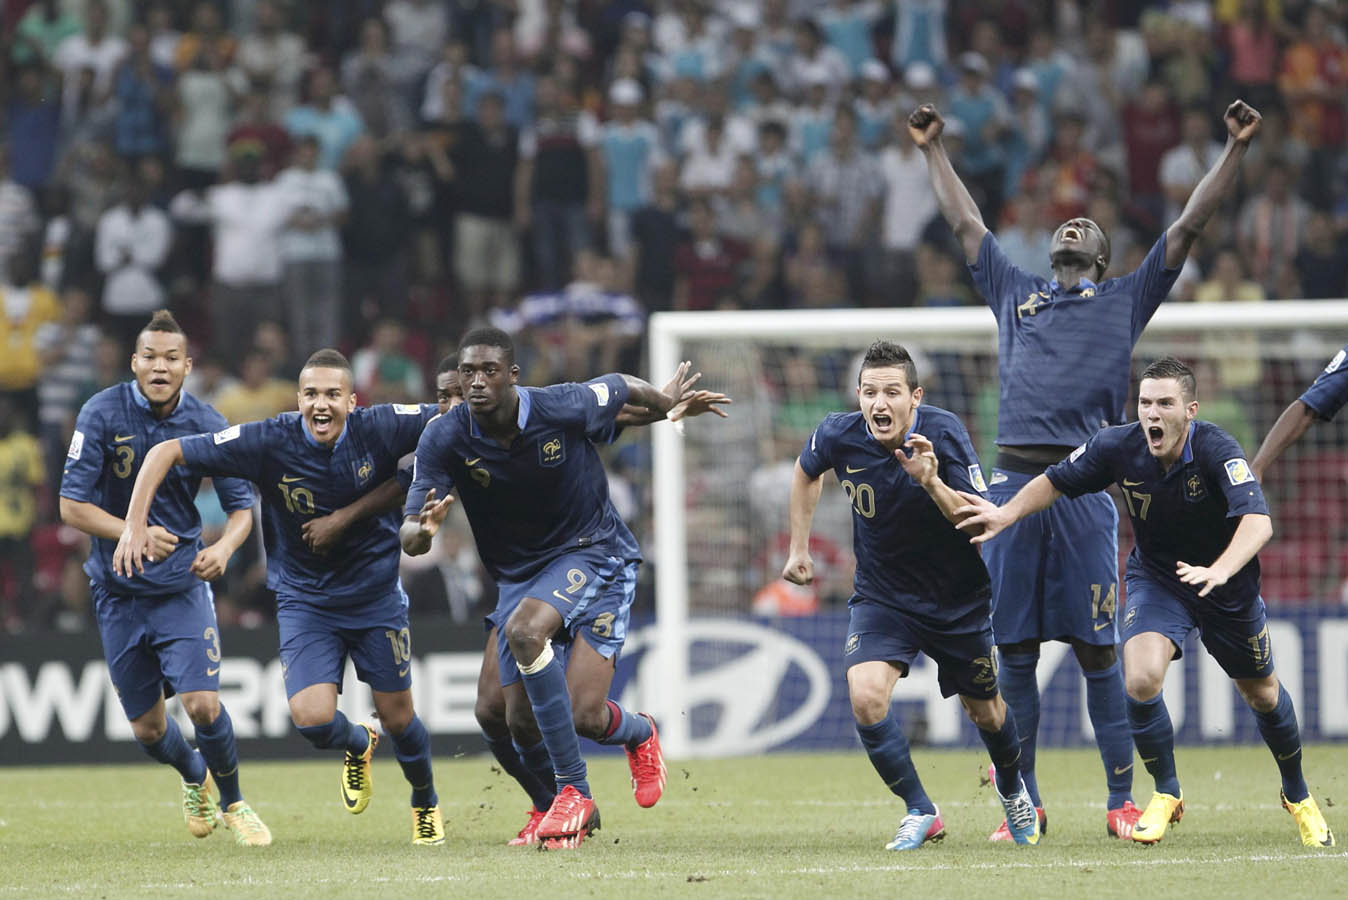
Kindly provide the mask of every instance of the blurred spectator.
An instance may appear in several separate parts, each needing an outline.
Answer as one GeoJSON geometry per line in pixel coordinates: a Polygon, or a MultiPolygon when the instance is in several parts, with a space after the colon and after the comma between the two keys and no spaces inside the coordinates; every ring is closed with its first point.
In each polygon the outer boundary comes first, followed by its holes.
{"type": "Polygon", "coordinates": [[[704,128],[699,129],[701,140],[690,151],[682,166],[680,186],[685,193],[692,197],[702,197],[724,192],[729,188],[734,177],[737,154],[726,134],[724,119],[719,117],[708,118],[704,128]]]}
{"type": "Polygon", "coordinates": [[[127,51],[126,42],[119,36],[109,33],[108,10],[104,0],[87,0],[84,6],[82,30],[65,38],[58,45],[52,60],[63,76],[63,106],[67,111],[83,107],[80,100],[82,75],[86,70],[92,74],[92,80],[83,90],[91,91],[94,105],[100,105],[110,92],[113,74],[127,51]]]}
{"type": "Polygon", "coordinates": [[[246,142],[254,144],[261,154],[260,172],[264,178],[272,178],[285,166],[291,156],[292,144],[290,136],[278,123],[271,113],[267,94],[263,90],[255,89],[241,97],[237,115],[227,137],[227,147],[234,147],[246,142]]]}
{"type": "Polygon", "coordinates": [[[792,151],[805,165],[811,163],[816,156],[827,148],[834,118],[833,108],[829,100],[827,73],[816,67],[804,71],[803,102],[796,106],[791,114],[790,122],[792,151]]]}
{"type": "Polygon", "coordinates": [[[818,12],[818,22],[830,46],[835,49],[845,58],[854,74],[860,73],[862,65],[875,55],[870,32],[881,13],[881,4],[875,0],[830,0],[827,6],[818,12]]]}
{"type": "Polygon", "coordinates": [[[20,249],[41,224],[30,191],[11,178],[9,166],[9,149],[7,144],[0,142],[0,282],[5,278],[7,261],[20,249]]]}
{"type": "Polygon", "coordinates": [[[758,175],[752,157],[741,155],[734,164],[732,180],[727,190],[713,195],[711,200],[721,234],[749,246],[761,237],[767,238],[775,243],[780,238],[781,222],[776,216],[771,216],[758,204],[757,193],[758,175]]]}
{"type": "Polygon", "coordinates": [[[631,229],[636,258],[634,283],[637,299],[650,312],[667,311],[672,308],[676,276],[675,257],[680,237],[678,218],[677,168],[669,162],[656,167],[653,178],[653,195],[651,203],[636,211],[631,220],[631,229]]]}
{"type": "Polygon", "coordinates": [[[1085,145],[1083,138],[1084,120],[1073,112],[1067,111],[1059,117],[1055,127],[1054,144],[1047,159],[1041,166],[1027,173],[1025,191],[1037,191],[1049,202],[1049,217],[1056,222],[1085,214],[1098,167],[1098,161],[1085,145]]]}
{"type": "Polygon", "coordinates": [[[375,324],[370,344],[358,350],[351,357],[356,392],[362,403],[368,405],[389,402],[417,402],[424,397],[424,385],[420,367],[406,351],[407,333],[402,323],[392,319],[384,319],[375,324]]]}
{"type": "Polygon", "coordinates": [[[1070,102],[1075,98],[1075,90],[1070,87],[1076,69],[1075,62],[1070,54],[1056,43],[1053,32],[1045,27],[1032,30],[1025,66],[1035,75],[1038,82],[1038,98],[1042,109],[1051,119],[1055,115],[1062,100],[1070,102]]]}
{"type": "Polygon", "coordinates": [[[0,394],[0,568],[0,625],[10,631],[18,630],[23,616],[36,606],[31,538],[37,519],[39,492],[46,479],[40,446],[8,396],[0,394]]]}
{"type": "Polygon", "coordinates": [[[167,124],[173,105],[173,70],[156,63],[151,56],[149,31],[142,25],[134,25],[128,32],[128,54],[117,70],[113,82],[113,95],[116,101],[115,146],[119,156],[163,155],[168,148],[169,138],[167,124]]]}
{"type": "Polygon", "coordinates": [[[560,52],[579,59],[588,59],[591,53],[591,37],[578,21],[576,4],[562,0],[517,0],[516,6],[518,13],[513,24],[514,45],[522,63],[527,64],[560,52]]]}
{"type": "Polygon", "coordinates": [[[348,334],[361,343],[368,336],[370,324],[381,314],[401,319],[406,310],[406,246],[409,234],[409,201],[392,159],[380,154],[374,140],[366,135],[353,143],[348,153],[344,185],[351,209],[343,228],[342,246],[345,257],[346,305],[341,318],[348,334]]]}
{"type": "Polygon", "coordinates": [[[37,384],[38,430],[49,472],[60,470],[79,408],[92,393],[95,376],[94,358],[101,331],[92,321],[92,299],[88,289],[72,284],[61,293],[60,318],[39,325],[34,339],[43,374],[37,384]]]}
{"type": "Polygon", "coordinates": [[[193,7],[191,30],[181,36],[175,47],[174,66],[180,73],[199,65],[203,58],[210,60],[212,67],[223,69],[232,64],[238,48],[236,39],[224,30],[220,9],[210,0],[202,0],[193,7]]]}
{"type": "Polygon", "coordinates": [[[934,68],[942,67],[946,61],[946,21],[948,0],[907,0],[895,4],[895,20],[893,41],[891,47],[891,58],[896,68],[902,70],[914,63],[923,63],[934,68]]]}
{"type": "Polygon", "coordinates": [[[322,348],[336,348],[342,335],[342,246],[338,231],[346,221],[349,203],[342,179],[333,171],[317,169],[318,140],[310,134],[297,139],[293,165],[278,176],[275,184],[280,203],[286,211],[285,224],[280,236],[287,321],[293,343],[302,354],[322,348]]]}
{"type": "Polygon", "coordinates": [[[18,66],[43,65],[54,58],[57,48],[68,38],[81,32],[81,23],[78,17],[71,13],[60,0],[38,0],[28,8],[16,26],[11,59],[18,66]]]}
{"type": "Polygon", "coordinates": [[[464,291],[470,315],[477,315],[489,308],[503,304],[519,284],[520,264],[518,242],[513,223],[515,212],[514,188],[520,148],[518,133],[505,121],[502,97],[490,92],[482,97],[478,107],[476,120],[466,127],[452,150],[454,169],[467,175],[458,184],[459,211],[455,221],[454,270],[464,291]]]}
{"type": "MultiPolygon", "coordinates": [[[[1209,114],[1202,112],[1202,131],[1196,130],[1194,146],[1182,142],[1177,112],[1164,81],[1154,78],[1148,80],[1139,94],[1123,108],[1128,185],[1134,200],[1153,220],[1147,224],[1158,227],[1170,210],[1171,197],[1163,187],[1165,158],[1172,147],[1175,154],[1170,163],[1170,176],[1176,179],[1175,192],[1179,192],[1181,185],[1188,184],[1184,191],[1185,200],[1197,180],[1188,183],[1191,169],[1206,159],[1211,147],[1209,114]]],[[[1202,168],[1199,177],[1208,169],[1202,168]]]]}
{"type": "Polygon", "coordinates": [[[1238,0],[1239,9],[1237,19],[1224,27],[1222,43],[1227,59],[1226,75],[1233,94],[1260,110],[1268,109],[1277,99],[1276,79],[1278,71],[1279,49],[1278,33],[1284,26],[1279,5],[1260,0],[1238,0]]]}
{"type": "Polygon", "coordinates": [[[42,252],[40,265],[41,279],[45,285],[54,291],[58,291],[66,281],[65,262],[66,251],[73,229],[73,224],[67,212],[67,194],[63,188],[52,186],[46,192],[45,211],[48,217],[42,238],[42,252]]]}
{"type": "Polygon", "coordinates": [[[1265,168],[1261,188],[1244,202],[1237,221],[1237,237],[1242,257],[1252,278],[1269,290],[1276,291],[1286,268],[1291,265],[1300,247],[1310,213],[1310,207],[1290,189],[1291,177],[1284,164],[1271,160],[1265,168]]]}
{"type": "Polygon", "coordinates": [[[1212,138],[1212,116],[1204,107],[1191,107],[1184,112],[1181,129],[1182,142],[1168,150],[1161,158],[1159,178],[1167,199],[1164,221],[1171,222],[1179,216],[1193,189],[1221,155],[1223,146],[1212,138]]]}
{"type": "Polygon", "coordinates": [[[260,320],[280,315],[281,264],[278,238],[288,212],[274,183],[261,179],[261,156],[258,144],[244,142],[231,146],[233,178],[204,192],[186,191],[175,197],[172,206],[173,216],[188,222],[211,224],[214,237],[211,300],[211,350],[233,368],[237,366],[260,320]]]}
{"type": "Polygon", "coordinates": [[[1021,67],[1012,76],[1013,88],[1007,128],[1003,142],[1004,157],[1003,198],[1013,199],[1018,192],[1027,170],[1044,158],[1049,148],[1052,134],[1051,121],[1038,98],[1039,83],[1033,72],[1021,67]]]}
{"type": "Polygon", "coordinates": [[[178,46],[182,38],[181,33],[176,30],[173,18],[173,11],[168,1],[162,2],[151,2],[146,13],[146,23],[150,36],[150,49],[151,57],[156,65],[174,70],[178,46]]]}
{"type": "Polygon", "coordinates": [[[241,378],[216,394],[213,404],[231,425],[262,420],[295,408],[296,394],[294,381],[273,376],[271,368],[272,359],[264,349],[252,348],[244,355],[240,370],[241,378]]]}
{"type": "Polygon", "coordinates": [[[634,80],[624,79],[612,83],[608,95],[612,117],[602,128],[601,146],[606,175],[609,249],[617,257],[629,257],[632,246],[631,216],[649,201],[651,173],[663,159],[658,134],[653,124],[639,117],[639,109],[643,99],[642,89],[634,80]]]}
{"type": "Polygon", "coordinates": [[[55,296],[37,278],[37,248],[26,246],[9,258],[6,278],[0,278],[0,342],[5,351],[0,357],[0,391],[12,401],[16,414],[21,416],[27,427],[35,427],[38,405],[36,386],[43,371],[36,338],[37,332],[42,325],[59,317],[59,308],[55,296]]]}
{"type": "Polygon", "coordinates": [[[812,19],[798,19],[794,25],[795,53],[790,60],[790,83],[798,88],[803,85],[820,82],[826,87],[830,102],[837,102],[844,87],[851,80],[852,70],[847,59],[837,49],[824,43],[823,34],[818,24],[812,19]]]}
{"type": "Polygon", "coordinates": [[[889,143],[879,156],[879,167],[884,192],[880,236],[881,255],[872,277],[871,293],[882,298],[885,305],[910,306],[915,296],[915,252],[924,230],[938,210],[925,158],[913,142],[907,130],[908,110],[896,111],[889,143]]]}
{"type": "Polygon", "coordinates": [[[278,117],[294,106],[298,98],[299,85],[307,61],[303,39],[287,28],[286,15],[278,0],[260,0],[255,7],[255,27],[243,36],[239,43],[236,62],[240,69],[249,79],[254,90],[262,91],[268,99],[272,115],[278,117]]]}
{"type": "Polygon", "coordinates": [[[1328,213],[1317,211],[1311,213],[1306,223],[1305,238],[1292,266],[1299,275],[1299,296],[1308,299],[1337,299],[1348,296],[1348,238],[1335,232],[1332,218],[1328,213]]]}
{"type": "MultiPolygon", "coordinates": [[[[1052,277],[1050,262],[1052,236],[1059,222],[1049,221],[1045,215],[1043,198],[1030,191],[1023,191],[1014,198],[1004,212],[996,237],[998,243],[1009,260],[1015,265],[1025,271],[1047,279],[1052,277]]],[[[1106,234],[1117,237],[1117,233],[1107,230],[1106,234]]]]}
{"type": "MultiPolygon", "coordinates": [[[[1203,358],[1215,361],[1217,380],[1223,392],[1232,392],[1253,408],[1260,379],[1261,368],[1257,334],[1251,331],[1222,333],[1219,329],[1206,329],[1201,339],[1203,358]]],[[[1214,258],[1211,277],[1198,286],[1193,300],[1199,303],[1242,302],[1263,302],[1267,296],[1260,284],[1247,276],[1240,252],[1233,245],[1219,249],[1214,258]]]]}
{"type": "Polygon", "coordinates": [[[505,120],[513,129],[521,130],[534,120],[535,81],[531,72],[518,66],[511,31],[505,28],[495,30],[491,40],[491,66],[478,77],[468,82],[464,100],[465,112],[471,116],[476,114],[478,104],[483,97],[494,93],[502,100],[505,120]]]}
{"type": "Polygon", "coordinates": [[[753,158],[757,176],[756,191],[756,202],[763,213],[770,216],[778,216],[783,211],[788,182],[796,180],[798,174],[797,165],[787,146],[787,134],[784,120],[766,120],[759,126],[758,149],[753,158]]]}
{"type": "Polygon", "coordinates": [[[1333,26],[1327,10],[1317,2],[1307,5],[1299,37],[1284,50],[1278,78],[1278,83],[1293,131],[1312,148],[1342,148],[1348,132],[1343,99],[1348,88],[1348,49],[1343,46],[1341,31],[1333,26]]]}
{"type": "Polygon", "coordinates": [[[929,243],[919,245],[916,255],[917,287],[916,305],[922,307],[949,307],[969,305],[977,301],[974,296],[961,280],[954,260],[939,248],[929,243]]]}
{"type": "Polygon", "coordinates": [[[431,121],[458,118],[461,114],[464,84],[480,77],[480,71],[468,62],[466,45],[459,41],[451,41],[444,46],[441,60],[432,68],[426,78],[419,112],[422,120],[431,121]],[[454,102],[449,105],[452,109],[445,109],[446,89],[450,85],[454,86],[454,102]]]}
{"type": "Polygon", "coordinates": [[[157,274],[167,259],[172,239],[172,223],[163,211],[149,203],[147,193],[151,183],[139,169],[122,186],[123,201],[107,210],[99,220],[96,234],[95,253],[97,267],[105,277],[101,306],[110,333],[130,345],[153,311],[165,306],[165,293],[157,274]]]}
{"type": "Polygon", "coordinates": [[[568,90],[563,90],[552,76],[544,76],[537,81],[538,118],[520,137],[519,162],[514,189],[517,224],[530,231],[539,286],[544,292],[558,289],[570,276],[570,259],[591,244],[590,222],[602,223],[602,165],[599,148],[599,127],[591,113],[578,107],[577,98],[568,90]]]}
{"type": "MultiPolygon", "coordinates": [[[[236,72],[231,73],[220,41],[194,41],[194,56],[188,57],[177,83],[177,114],[176,161],[188,186],[199,189],[215,183],[226,157],[226,138],[230,128],[235,91],[242,88],[236,72]]],[[[179,60],[183,60],[184,54],[180,45],[179,60]]]]}
{"type": "Polygon", "coordinates": [[[859,96],[852,105],[858,121],[857,133],[862,147],[869,152],[878,152],[889,137],[892,121],[897,109],[896,102],[891,90],[890,75],[884,64],[876,60],[866,60],[860,68],[859,83],[859,96]]]}
{"type": "Polygon", "coordinates": [[[389,50],[386,26],[382,20],[373,17],[366,20],[361,26],[359,47],[346,56],[341,66],[341,84],[346,97],[351,101],[369,133],[378,140],[406,131],[412,125],[412,116],[405,91],[397,83],[396,68],[389,50]]]}
{"type": "Polygon", "coordinates": [[[334,169],[338,167],[348,147],[366,128],[354,106],[347,98],[337,95],[332,70],[319,65],[310,71],[307,78],[304,103],[292,109],[285,118],[285,126],[293,139],[308,133],[318,138],[320,150],[319,166],[326,169],[334,169]]]}
{"type": "Polygon", "coordinates": [[[706,199],[696,199],[689,204],[689,234],[687,239],[679,245],[675,255],[675,268],[674,309],[679,310],[708,310],[717,308],[722,298],[731,292],[737,281],[739,265],[747,258],[747,250],[738,242],[724,238],[717,230],[715,215],[706,199]]]}
{"type": "Polygon", "coordinates": [[[823,229],[816,223],[810,222],[798,232],[794,249],[787,254],[784,265],[785,284],[794,306],[804,302],[810,284],[835,283],[841,276],[828,257],[823,229]]]}
{"type": "Polygon", "coordinates": [[[840,106],[835,117],[828,149],[813,160],[807,171],[806,178],[830,252],[843,261],[849,299],[854,303],[861,303],[866,294],[865,253],[874,242],[885,192],[884,176],[875,156],[858,148],[855,115],[847,106],[840,106]]]}
{"type": "Polygon", "coordinates": [[[958,62],[960,77],[947,102],[949,115],[960,120],[966,128],[962,175],[973,191],[982,196],[978,206],[990,221],[997,221],[1004,195],[1003,184],[1005,164],[1002,142],[1010,123],[1009,110],[1003,96],[989,81],[990,71],[988,61],[979,53],[967,52],[960,55],[958,62]]]}
{"type": "Polygon", "coordinates": [[[431,0],[392,0],[383,9],[383,17],[388,26],[390,43],[396,64],[396,71],[400,85],[409,90],[434,66],[450,34],[450,24],[447,3],[431,0]]]}
{"type": "Polygon", "coordinates": [[[9,144],[13,151],[11,162],[11,174],[16,183],[33,190],[41,189],[49,181],[54,166],[61,126],[59,103],[55,102],[55,87],[47,69],[38,62],[16,70],[15,89],[6,111],[9,144]]]}

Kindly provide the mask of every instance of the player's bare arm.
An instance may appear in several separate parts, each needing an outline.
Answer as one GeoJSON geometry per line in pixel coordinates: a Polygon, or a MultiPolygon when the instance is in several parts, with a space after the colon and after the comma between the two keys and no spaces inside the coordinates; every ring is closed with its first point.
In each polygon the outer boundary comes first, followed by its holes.
{"type": "Polygon", "coordinates": [[[1248,514],[1241,516],[1240,522],[1227,547],[1219,557],[1208,566],[1194,566],[1182,561],[1177,562],[1177,574],[1183,583],[1193,585],[1204,585],[1197,595],[1204,598],[1215,588],[1223,585],[1253,559],[1258,552],[1272,536],[1273,530],[1270,516],[1265,514],[1248,514]]]}
{"type": "Polygon", "coordinates": [[[984,543],[1022,518],[1048,508],[1062,495],[1045,475],[1041,474],[1024,486],[1006,505],[999,507],[983,497],[965,492],[958,492],[967,504],[956,509],[957,527],[970,534],[972,543],[984,543]]]}
{"type": "Polygon", "coordinates": [[[781,575],[787,581],[801,585],[809,584],[813,579],[813,563],[809,553],[809,542],[812,520],[822,492],[822,477],[811,478],[797,461],[794,467],[789,506],[790,526],[790,541],[788,558],[781,575]]]}
{"type": "Polygon", "coordinates": [[[174,439],[155,445],[146,456],[134,484],[123,529],[119,536],[113,559],[114,572],[130,578],[134,571],[143,573],[146,559],[152,562],[163,557],[156,554],[147,523],[149,509],[157,490],[174,466],[185,463],[179,439],[174,439]]]}
{"type": "Polygon", "coordinates": [[[407,516],[400,528],[399,539],[404,551],[409,555],[414,556],[426,553],[430,548],[432,540],[446,517],[454,496],[448,495],[440,500],[436,501],[436,492],[433,488],[428,491],[421,510],[416,516],[407,516]]]}
{"type": "Polygon", "coordinates": [[[247,538],[251,531],[253,522],[252,507],[233,511],[228,514],[225,528],[221,537],[210,545],[202,548],[195,557],[190,569],[193,574],[205,581],[213,581],[224,575],[231,557],[247,538]]]}
{"type": "MultiPolygon", "coordinates": [[[[125,527],[125,521],[94,504],[65,497],[60,497],[60,516],[63,523],[71,526],[91,536],[114,540],[120,537],[125,527]]],[[[148,530],[154,559],[165,559],[176,547],[179,538],[161,526],[153,525],[148,530]]]]}
{"type": "Polygon", "coordinates": [[[1229,135],[1222,154],[1212,168],[1198,183],[1179,217],[1167,230],[1165,267],[1173,269],[1181,265],[1208,220],[1230,193],[1237,181],[1240,165],[1251,141],[1261,128],[1262,120],[1260,113],[1244,101],[1236,100],[1225,110],[1224,119],[1229,135]]]}
{"type": "Polygon", "coordinates": [[[906,473],[925,489],[947,520],[953,523],[960,522],[955,512],[967,504],[961,495],[944,483],[939,476],[939,459],[930,440],[922,435],[915,433],[910,435],[904,446],[911,453],[905,453],[904,449],[895,450],[895,455],[906,473]]]}
{"type": "Polygon", "coordinates": [[[1314,410],[1299,399],[1292,402],[1282,413],[1262,442],[1250,465],[1255,476],[1260,482],[1266,470],[1290,446],[1298,441],[1318,418],[1314,410]]]}
{"type": "Polygon", "coordinates": [[[726,395],[703,390],[694,390],[693,386],[702,378],[702,372],[691,373],[691,361],[682,361],[676,371],[675,376],[663,387],[662,392],[676,401],[666,414],[627,402],[615,421],[619,427],[634,427],[648,425],[666,418],[676,421],[710,412],[724,418],[728,414],[719,406],[733,402],[726,395]]]}
{"type": "Polygon", "coordinates": [[[967,261],[971,263],[977,260],[979,249],[987,229],[977,205],[954,169],[941,140],[945,122],[933,105],[925,104],[913,111],[908,120],[908,130],[915,144],[925,155],[935,195],[942,214],[959,240],[967,261]]]}
{"type": "Polygon", "coordinates": [[[311,519],[305,522],[302,528],[302,535],[309,548],[316,553],[323,554],[333,550],[346,530],[355,522],[387,512],[401,509],[406,496],[406,491],[396,478],[392,478],[364,494],[354,502],[327,515],[311,519]]]}

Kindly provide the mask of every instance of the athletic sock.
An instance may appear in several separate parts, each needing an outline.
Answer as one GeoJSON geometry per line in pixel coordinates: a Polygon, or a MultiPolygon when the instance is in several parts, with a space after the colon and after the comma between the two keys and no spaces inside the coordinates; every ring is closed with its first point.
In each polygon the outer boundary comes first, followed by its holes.
{"type": "Polygon", "coordinates": [[[1035,807],[1042,807],[1035,770],[1038,726],[1040,715],[1040,700],[1037,682],[1038,653],[1030,654],[1007,653],[1000,656],[998,679],[1001,694],[1016,722],[1021,746],[1020,771],[1035,807]]]}
{"type": "Polygon", "coordinates": [[[521,667],[521,674],[536,722],[553,765],[558,790],[568,785],[575,787],[583,796],[590,797],[591,793],[587,778],[587,766],[580,752],[579,741],[574,725],[568,688],[563,667],[548,645],[543,655],[528,667],[521,667]],[[545,664],[535,669],[540,662],[545,664]]]}
{"type": "Polygon", "coordinates": [[[192,748],[185,739],[175,719],[171,716],[166,716],[166,730],[159,740],[151,744],[141,744],[143,750],[151,757],[176,769],[184,781],[190,784],[203,784],[206,778],[207,766],[203,757],[192,748]]]}
{"type": "Polygon", "coordinates": [[[408,725],[399,735],[391,736],[394,745],[395,757],[399,763],[406,779],[412,787],[410,806],[419,808],[437,806],[438,800],[433,782],[430,737],[422,721],[415,714],[408,725]]]}
{"type": "Polygon", "coordinates": [[[856,728],[861,740],[876,771],[892,792],[903,799],[909,811],[930,815],[936,813],[936,808],[926,793],[911,759],[909,744],[899,725],[892,715],[888,715],[879,722],[869,725],[857,723],[856,728]]]}
{"type": "Polygon", "coordinates": [[[997,792],[1004,797],[1010,797],[1018,792],[1022,774],[1021,767],[1022,747],[1017,730],[1014,715],[1008,706],[1003,724],[998,731],[977,730],[989,753],[994,769],[997,792]]]}
{"type": "Polygon", "coordinates": [[[1152,700],[1143,702],[1127,697],[1128,716],[1135,744],[1144,765],[1155,780],[1155,790],[1176,797],[1180,797],[1180,788],[1175,767],[1173,726],[1162,694],[1158,693],[1152,700]]]}
{"type": "Polygon", "coordinates": [[[1128,723],[1124,699],[1125,695],[1121,663],[1117,660],[1107,669],[1085,672],[1087,709],[1094,730],[1095,738],[1105,770],[1108,792],[1107,809],[1117,809],[1132,800],[1133,742],[1128,723]]]}
{"type": "Polygon", "coordinates": [[[643,716],[626,710],[612,700],[606,700],[611,718],[608,730],[597,742],[604,745],[623,745],[629,749],[633,749],[651,737],[652,732],[650,722],[643,716]]]}
{"type": "Polygon", "coordinates": [[[196,726],[195,733],[198,747],[201,755],[210,769],[219,793],[219,802],[222,809],[228,810],[229,805],[243,800],[239,783],[237,746],[231,719],[225,707],[221,703],[218,717],[207,726],[196,726]]]}
{"type": "Polygon", "coordinates": [[[309,726],[297,726],[297,730],[317,749],[342,749],[357,755],[363,754],[369,745],[369,735],[365,727],[349,721],[339,709],[331,720],[323,725],[309,726]]]}
{"type": "Polygon", "coordinates": [[[1280,684],[1277,705],[1270,711],[1263,713],[1256,711],[1255,716],[1259,732],[1272,753],[1281,773],[1283,793],[1288,801],[1295,803],[1306,799],[1310,795],[1302,770],[1302,750],[1298,724],[1292,700],[1285,687],[1280,684]]]}

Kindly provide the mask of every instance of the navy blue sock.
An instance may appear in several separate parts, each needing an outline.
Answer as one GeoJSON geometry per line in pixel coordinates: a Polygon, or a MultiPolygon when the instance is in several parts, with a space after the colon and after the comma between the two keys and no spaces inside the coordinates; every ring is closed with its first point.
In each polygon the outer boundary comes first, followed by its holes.
{"type": "Polygon", "coordinates": [[[220,704],[218,717],[207,726],[197,726],[195,732],[199,752],[210,769],[219,793],[220,806],[227,810],[229,806],[242,800],[239,783],[237,747],[231,719],[225,707],[220,704]]]}
{"type": "Polygon", "coordinates": [[[651,737],[652,732],[650,723],[644,716],[625,710],[618,704],[611,700],[606,700],[612,718],[608,730],[598,743],[605,745],[623,745],[632,750],[651,737]]]}
{"type": "Polygon", "coordinates": [[[331,721],[322,725],[310,726],[297,726],[297,730],[317,749],[341,749],[357,754],[364,753],[369,743],[369,735],[365,728],[348,720],[339,709],[331,721]]]}
{"type": "Polygon", "coordinates": [[[1175,767],[1173,726],[1161,692],[1152,700],[1143,702],[1127,697],[1128,718],[1138,753],[1144,765],[1155,780],[1155,790],[1176,797],[1180,796],[1180,788],[1175,767]]]}
{"type": "Polygon", "coordinates": [[[166,716],[166,730],[159,740],[152,744],[141,744],[143,750],[151,757],[176,769],[184,781],[190,784],[202,784],[206,776],[207,767],[203,757],[188,744],[175,720],[170,716],[166,716]]]}
{"type": "Polygon", "coordinates": [[[517,781],[533,802],[535,809],[547,810],[555,794],[551,787],[552,779],[550,760],[546,757],[546,748],[540,743],[548,771],[549,787],[545,788],[523,760],[521,754],[508,734],[498,737],[492,737],[484,732],[483,737],[496,760],[504,771],[517,781]],[[545,805],[538,805],[546,800],[545,805]]]}
{"type": "Polygon", "coordinates": [[[1039,654],[1016,654],[1009,653],[1000,656],[998,679],[1000,691],[1017,725],[1021,747],[1020,770],[1035,807],[1042,807],[1035,770],[1037,738],[1040,714],[1040,702],[1036,671],[1039,659],[1039,654]]]}
{"type": "Polygon", "coordinates": [[[408,725],[399,735],[392,736],[396,758],[402,769],[406,779],[412,787],[411,807],[430,807],[439,804],[433,781],[430,740],[429,735],[421,720],[415,714],[408,725]]]}
{"type": "Polygon", "coordinates": [[[1008,706],[1003,724],[998,731],[987,731],[977,728],[979,736],[985,744],[994,767],[997,791],[1004,797],[1010,797],[1018,792],[1021,779],[1020,763],[1022,755],[1022,748],[1013,713],[1008,706]]]}
{"type": "Polygon", "coordinates": [[[1116,660],[1112,666],[1102,670],[1085,672],[1087,706],[1096,741],[1105,770],[1108,792],[1107,809],[1117,809],[1132,800],[1133,744],[1125,709],[1125,695],[1121,664],[1116,660]]]}
{"type": "Polygon", "coordinates": [[[911,759],[909,744],[893,715],[888,715],[879,722],[870,725],[856,724],[857,731],[872,763],[881,778],[894,794],[903,798],[909,810],[927,814],[935,814],[936,808],[924,790],[911,759]]]}
{"type": "Polygon", "coordinates": [[[549,808],[558,791],[554,768],[545,743],[541,741],[529,747],[522,747],[515,745],[522,762],[536,783],[539,793],[529,792],[534,802],[535,809],[545,811],[549,808]]]}
{"type": "Polygon", "coordinates": [[[535,720],[552,761],[558,790],[568,785],[575,787],[583,796],[590,797],[591,793],[587,778],[587,767],[580,751],[579,740],[574,726],[568,689],[563,668],[559,660],[552,656],[542,669],[532,674],[522,672],[523,682],[533,710],[535,720]]]}
{"type": "Polygon", "coordinates": [[[1310,795],[1302,771],[1301,741],[1293,703],[1285,687],[1280,684],[1278,702],[1274,709],[1265,713],[1254,711],[1259,732],[1274,756],[1281,773],[1283,793],[1290,802],[1300,802],[1310,795]]]}

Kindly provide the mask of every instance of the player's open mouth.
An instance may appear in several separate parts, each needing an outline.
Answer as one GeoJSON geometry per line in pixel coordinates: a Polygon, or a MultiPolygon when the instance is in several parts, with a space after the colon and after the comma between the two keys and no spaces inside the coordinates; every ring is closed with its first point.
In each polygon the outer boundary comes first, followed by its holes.
{"type": "Polygon", "coordinates": [[[1153,448],[1159,448],[1162,444],[1164,440],[1164,429],[1159,426],[1149,426],[1146,431],[1149,445],[1153,448]]]}
{"type": "Polygon", "coordinates": [[[872,424],[875,430],[880,431],[887,431],[892,426],[893,422],[892,418],[887,414],[879,413],[872,416],[872,424]]]}
{"type": "Polygon", "coordinates": [[[151,386],[158,387],[167,387],[170,383],[169,379],[165,378],[151,378],[149,382],[151,386]]]}
{"type": "Polygon", "coordinates": [[[314,414],[311,419],[315,432],[325,432],[332,422],[332,417],[328,414],[314,414]]]}
{"type": "Polygon", "coordinates": [[[1061,237],[1062,242],[1080,242],[1083,236],[1081,231],[1075,227],[1070,226],[1062,230],[1061,237]]]}

